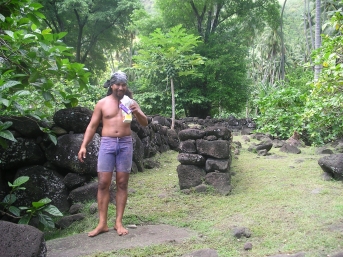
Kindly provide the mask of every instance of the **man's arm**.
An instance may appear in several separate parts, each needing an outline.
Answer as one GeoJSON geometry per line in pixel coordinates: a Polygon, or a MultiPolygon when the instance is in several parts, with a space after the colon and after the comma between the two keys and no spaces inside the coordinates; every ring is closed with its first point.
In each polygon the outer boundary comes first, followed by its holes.
{"type": "Polygon", "coordinates": [[[82,159],[86,158],[86,148],[92,139],[100,122],[102,117],[101,104],[99,103],[97,103],[93,112],[91,120],[85,132],[83,141],[79,151],[78,156],[79,161],[84,162],[84,160],[82,159]]]}
{"type": "Polygon", "coordinates": [[[130,105],[130,110],[131,108],[132,112],[135,116],[139,124],[143,126],[147,126],[148,125],[148,121],[146,115],[145,115],[136,101],[133,101],[133,104],[130,105]]]}

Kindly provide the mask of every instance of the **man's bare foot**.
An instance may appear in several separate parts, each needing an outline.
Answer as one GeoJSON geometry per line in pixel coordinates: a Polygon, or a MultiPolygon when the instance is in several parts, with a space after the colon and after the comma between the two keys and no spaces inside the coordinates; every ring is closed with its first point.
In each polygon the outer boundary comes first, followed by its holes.
{"type": "Polygon", "coordinates": [[[88,233],[88,236],[91,237],[97,236],[99,234],[104,233],[109,231],[109,228],[107,226],[103,227],[101,226],[97,226],[95,229],[88,233]]]}
{"type": "Polygon", "coordinates": [[[116,230],[118,235],[120,236],[125,235],[127,235],[129,233],[128,230],[121,225],[116,225],[114,228],[114,230],[116,230]]]}

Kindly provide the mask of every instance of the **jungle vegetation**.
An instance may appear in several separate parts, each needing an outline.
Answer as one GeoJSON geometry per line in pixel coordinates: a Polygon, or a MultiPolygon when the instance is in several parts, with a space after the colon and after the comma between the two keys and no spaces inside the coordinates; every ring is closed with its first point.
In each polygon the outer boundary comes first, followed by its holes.
{"type": "MultiPolygon", "coordinates": [[[[247,0],[191,0],[187,1],[169,0],[93,0],[0,0],[0,115],[28,115],[40,119],[48,119],[56,110],[80,105],[92,109],[95,103],[106,94],[101,84],[115,71],[120,70],[129,73],[130,85],[136,99],[148,115],[160,114],[169,117],[181,118],[187,116],[226,118],[230,116],[254,118],[258,125],[258,130],[282,138],[288,138],[295,131],[300,132],[309,144],[322,144],[342,137],[343,131],[342,99],[343,73],[342,41],[343,19],[343,0],[247,0]]],[[[10,124],[0,122],[0,139],[16,140],[8,130],[10,124]]]]}

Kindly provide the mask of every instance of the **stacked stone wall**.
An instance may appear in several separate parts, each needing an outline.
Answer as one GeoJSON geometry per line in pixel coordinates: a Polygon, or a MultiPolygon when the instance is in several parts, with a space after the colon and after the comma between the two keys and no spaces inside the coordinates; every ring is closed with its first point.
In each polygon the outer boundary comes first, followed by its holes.
{"type": "Polygon", "coordinates": [[[197,192],[206,192],[212,188],[217,192],[226,195],[231,191],[231,184],[230,167],[232,159],[230,144],[231,144],[231,131],[225,127],[208,127],[204,130],[198,129],[187,129],[180,131],[178,135],[180,142],[178,160],[180,163],[177,168],[180,189],[186,192],[193,190],[197,192]]]}

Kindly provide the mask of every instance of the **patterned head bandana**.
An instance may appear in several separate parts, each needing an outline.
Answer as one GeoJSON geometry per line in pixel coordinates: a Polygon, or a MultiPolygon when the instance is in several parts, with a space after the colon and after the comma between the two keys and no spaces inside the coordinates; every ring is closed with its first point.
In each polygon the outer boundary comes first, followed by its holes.
{"type": "Polygon", "coordinates": [[[126,73],[119,71],[114,73],[113,73],[110,80],[108,80],[104,83],[104,87],[107,88],[114,84],[123,83],[127,84],[127,77],[126,73]]]}

